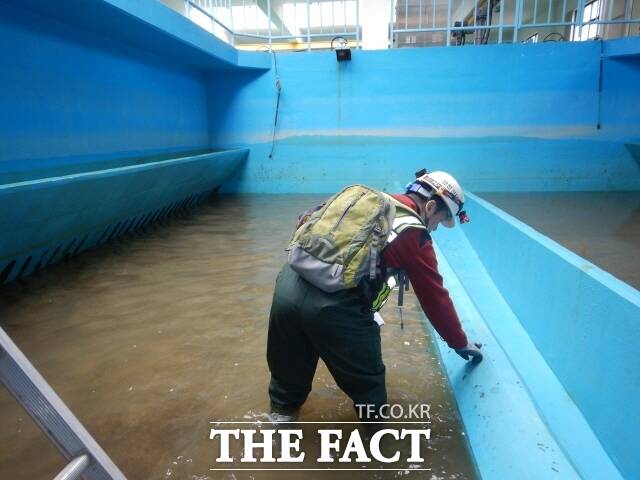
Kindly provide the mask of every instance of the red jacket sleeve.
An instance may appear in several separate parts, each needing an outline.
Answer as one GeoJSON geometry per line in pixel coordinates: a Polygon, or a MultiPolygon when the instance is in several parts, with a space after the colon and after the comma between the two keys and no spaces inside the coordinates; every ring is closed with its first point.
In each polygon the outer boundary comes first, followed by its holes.
{"type": "MultiPolygon", "coordinates": [[[[413,229],[408,229],[386,247],[384,254],[385,261],[388,267],[403,269],[407,274],[423,310],[436,330],[452,349],[462,348],[467,345],[467,337],[463,330],[447,289],[443,285],[443,280],[438,271],[437,260],[431,239],[422,243],[423,230],[413,229]]],[[[412,201],[405,196],[395,197],[412,208],[414,206],[412,201]]]]}

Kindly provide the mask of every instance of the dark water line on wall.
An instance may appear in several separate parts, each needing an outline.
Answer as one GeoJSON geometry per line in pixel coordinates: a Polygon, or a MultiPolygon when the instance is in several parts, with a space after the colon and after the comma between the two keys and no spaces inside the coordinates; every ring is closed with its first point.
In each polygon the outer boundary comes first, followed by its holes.
{"type": "Polygon", "coordinates": [[[598,89],[597,114],[597,120],[596,124],[597,130],[601,130],[601,106],[602,90],[603,80],[604,58],[604,43],[602,39],[599,41],[600,45],[599,70],[598,89]]]}

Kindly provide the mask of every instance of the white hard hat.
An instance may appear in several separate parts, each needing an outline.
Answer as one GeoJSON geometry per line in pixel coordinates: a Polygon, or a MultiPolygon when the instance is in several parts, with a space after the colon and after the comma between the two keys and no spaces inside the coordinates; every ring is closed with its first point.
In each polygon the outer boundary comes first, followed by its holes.
{"type": "Polygon", "coordinates": [[[452,229],[455,225],[455,216],[458,216],[461,224],[465,223],[469,221],[467,214],[463,211],[464,199],[464,193],[461,187],[455,178],[448,173],[440,171],[428,172],[422,170],[416,174],[416,180],[408,186],[408,190],[422,195],[428,198],[432,195],[436,194],[441,197],[450,212],[452,217],[442,222],[447,227],[452,229]],[[427,191],[419,187],[428,187],[427,191]]]}

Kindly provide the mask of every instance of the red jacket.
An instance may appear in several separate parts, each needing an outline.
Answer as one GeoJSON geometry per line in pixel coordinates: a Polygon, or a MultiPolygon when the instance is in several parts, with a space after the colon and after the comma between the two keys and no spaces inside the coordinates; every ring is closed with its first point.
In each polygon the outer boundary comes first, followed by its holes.
{"type": "MultiPolygon", "coordinates": [[[[467,337],[463,330],[447,289],[443,285],[443,280],[438,271],[437,261],[432,241],[428,240],[422,244],[423,230],[410,228],[399,236],[385,248],[383,255],[387,266],[404,270],[407,274],[424,312],[435,329],[452,349],[464,348],[467,344],[467,337]]],[[[393,195],[398,200],[417,212],[417,206],[411,198],[405,195],[393,195]]]]}

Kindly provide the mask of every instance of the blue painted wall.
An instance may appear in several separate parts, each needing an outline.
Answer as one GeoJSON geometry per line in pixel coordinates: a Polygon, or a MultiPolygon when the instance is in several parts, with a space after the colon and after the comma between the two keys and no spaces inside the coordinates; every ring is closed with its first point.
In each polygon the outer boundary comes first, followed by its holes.
{"type": "Polygon", "coordinates": [[[148,225],[175,212],[182,211],[203,202],[246,160],[247,149],[211,152],[206,68],[262,68],[266,57],[240,56],[234,49],[208,35],[191,22],[155,1],[131,2],[124,0],[0,0],[0,284],[29,274],[60,259],[148,225]],[[159,24],[148,25],[151,18],[159,24]]]}
{"type": "MultiPolygon", "coordinates": [[[[490,318],[491,309],[496,310],[497,304],[484,310],[485,320],[505,350],[509,351],[514,365],[526,365],[534,356],[525,348],[517,348],[521,340],[509,333],[523,327],[528,337],[578,408],[624,478],[640,478],[640,458],[636,444],[629,441],[640,428],[636,399],[640,397],[640,381],[636,345],[640,332],[640,292],[481,199],[470,196],[466,203],[474,218],[464,229],[466,237],[502,296],[516,316],[506,328],[504,318],[490,318]]],[[[569,416],[560,414],[563,396],[551,388],[551,382],[537,385],[540,368],[523,377],[542,411],[549,402],[557,402],[546,414],[552,418],[548,422],[560,440],[568,443],[578,456],[592,455],[588,459],[575,462],[577,466],[593,460],[596,449],[580,447],[586,436],[572,424],[569,416]]],[[[481,309],[486,300],[479,296],[473,300],[481,309]]],[[[470,291],[481,290],[483,285],[469,285],[470,291]]],[[[613,478],[609,475],[597,475],[592,478],[613,478]]],[[[587,469],[590,477],[596,470],[592,467],[587,469]]],[[[454,255],[464,249],[451,250],[454,255]]]]}
{"type": "Polygon", "coordinates": [[[605,131],[612,131],[622,138],[628,137],[635,138],[636,143],[640,143],[640,87],[640,41],[639,37],[631,37],[603,43],[602,87],[601,110],[601,122],[605,131]]]}
{"type": "MultiPolygon", "coordinates": [[[[269,157],[276,102],[275,69],[257,76],[238,73],[223,82],[213,78],[209,83],[212,106],[210,124],[213,145],[249,145],[252,151],[246,171],[229,190],[256,192],[330,192],[347,183],[366,179],[370,184],[394,190],[403,184],[418,166],[451,171],[471,190],[572,190],[640,188],[640,169],[623,143],[640,136],[640,128],[623,117],[632,107],[619,108],[626,94],[609,94],[621,86],[614,66],[608,68],[603,86],[606,97],[599,98],[601,42],[586,42],[449,48],[408,49],[389,51],[354,51],[352,63],[337,63],[332,52],[277,54],[277,70],[283,85],[273,159],[269,157]]],[[[639,72],[622,81],[628,86],[640,82],[639,72]]]]}
{"type": "Polygon", "coordinates": [[[0,2],[0,143],[0,172],[35,168],[44,164],[84,161],[90,159],[137,155],[209,146],[207,99],[204,76],[201,72],[96,35],[67,24],[0,2]]]}

